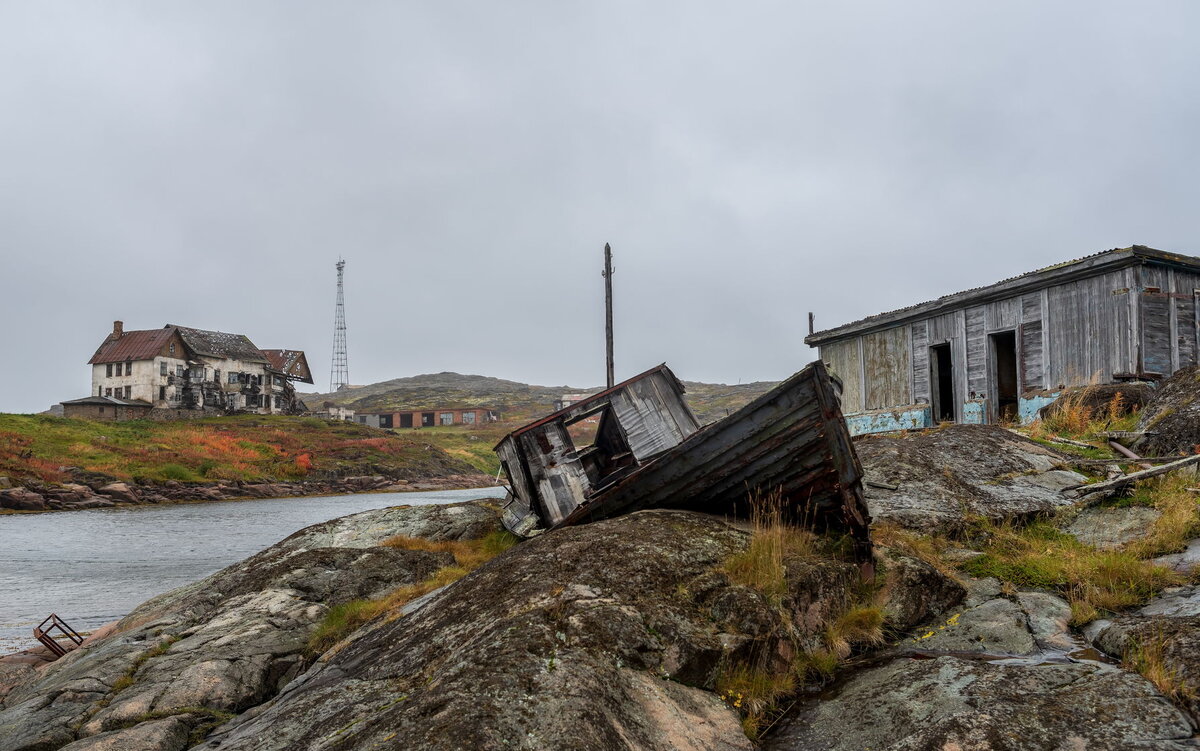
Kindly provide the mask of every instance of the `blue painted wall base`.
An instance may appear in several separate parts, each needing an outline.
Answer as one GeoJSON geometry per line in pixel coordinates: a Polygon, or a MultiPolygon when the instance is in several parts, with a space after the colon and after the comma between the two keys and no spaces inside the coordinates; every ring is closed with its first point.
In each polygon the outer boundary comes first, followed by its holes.
{"type": "MultiPolygon", "coordinates": [[[[844,415],[851,435],[925,429],[935,426],[930,405],[924,404],[915,404],[887,410],[880,410],[844,415]]],[[[1061,396],[1061,391],[1032,393],[1019,398],[1018,409],[1019,424],[1026,425],[1038,419],[1038,411],[1061,396]]],[[[987,399],[973,399],[962,404],[962,424],[987,424],[987,399]]]]}

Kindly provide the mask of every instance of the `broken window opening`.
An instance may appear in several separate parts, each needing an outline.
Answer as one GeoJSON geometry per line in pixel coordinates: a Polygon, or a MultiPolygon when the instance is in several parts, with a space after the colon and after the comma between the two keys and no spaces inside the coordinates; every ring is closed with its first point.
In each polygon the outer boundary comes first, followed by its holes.
{"type": "Polygon", "coordinates": [[[421,427],[430,427],[434,425],[435,413],[431,412],[427,412],[421,414],[421,427]]]}
{"type": "Polygon", "coordinates": [[[444,426],[448,425],[452,425],[454,422],[453,417],[454,417],[453,413],[449,412],[444,412],[440,414],[440,424],[444,426]]]}
{"type": "Polygon", "coordinates": [[[581,415],[565,424],[575,449],[575,454],[586,474],[593,491],[612,484],[636,467],[637,463],[624,432],[608,403],[581,415]],[[590,440],[584,443],[576,440],[571,428],[582,427],[580,435],[585,436],[590,433],[590,440]]]}
{"type": "Polygon", "coordinates": [[[111,363],[106,365],[106,377],[112,377],[113,373],[113,367],[111,363]]]}
{"type": "Polygon", "coordinates": [[[938,422],[955,422],[955,412],[954,379],[952,352],[950,342],[929,347],[929,355],[933,419],[938,422]]]}

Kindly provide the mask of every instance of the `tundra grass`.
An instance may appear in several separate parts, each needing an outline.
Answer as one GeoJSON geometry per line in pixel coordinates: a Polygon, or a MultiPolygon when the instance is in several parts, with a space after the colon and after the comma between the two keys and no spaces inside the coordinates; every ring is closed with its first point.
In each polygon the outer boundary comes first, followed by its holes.
{"type": "Polygon", "coordinates": [[[1115,612],[1143,604],[1163,589],[1183,582],[1183,577],[1161,566],[1154,565],[1129,551],[1101,551],[1084,544],[1045,521],[1038,521],[1023,527],[1007,522],[977,521],[968,538],[984,553],[961,564],[961,569],[975,577],[992,577],[1021,586],[1048,589],[1065,597],[1072,605],[1072,625],[1081,625],[1098,613],[1115,612]]]}
{"type": "MultiPolygon", "coordinates": [[[[882,607],[876,602],[855,601],[855,597],[872,601],[878,590],[867,586],[860,592],[848,592],[848,602],[842,612],[819,629],[818,645],[801,644],[796,632],[791,635],[790,661],[764,655],[721,665],[713,677],[713,688],[729,705],[739,712],[744,732],[753,741],[783,712],[782,702],[795,693],[798,686],[813,679],[824,680],[832,676],[839,662],[850,655],[855,647],[881,644],[884,640],[882,607]]],[[[746,548],[725,560],[721,569],[732,583],[748,587],[760,593],[777,612],[780,624],[793,624],[795,617],[788,604],[787,567],[832,553],[829,544],[811,531],[785,519],[779,494],[753,496],[750,503],[752,532],[746,548]]]]}
{"type": "Polygon", "coordinates": [[[166,422],[140,421],[102,422],[33,415],[0,414],[0,473],[20,482],[31,479],[58,483],[70,477],[62,468],[73,467],[125,481],[149,482],[278,481],[303,479],[311,473],[339,476],[383,473],[415,477],[470,471],[468,466],[429,450],[429,442],[352,423],[286,416],[246,415],[166,422]]]}

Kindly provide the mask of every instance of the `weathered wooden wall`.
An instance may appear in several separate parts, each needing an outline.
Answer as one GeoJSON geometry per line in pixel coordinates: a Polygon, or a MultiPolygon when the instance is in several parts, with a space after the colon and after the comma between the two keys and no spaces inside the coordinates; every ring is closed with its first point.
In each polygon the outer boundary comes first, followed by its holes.
{"type": "Polygon", "coordinates": [[[828,364],[828,369],[841,380],[843,385],[841,406],[844,413],[856,413],[865,410],[864,404],[861,351],[861,337],[854,337],[843,341],[824,345],[820,349],[820,358],[828,364]]]}
{"type": "Polygon", "coordinates": [[[911,348],[909,327],[904,325],[869,334],[863,337],[863,365],[866,409],[878,409],[911,403],[910,382],[910,358],[911,348]]]}
{"type": "Polygon", "coordinates": [[[1123,268],[986,303],[967,307],[820,346],[822,358],[844,383],[843,411],[848,414],[931,401],[929,347],[951,343],[957,418],[962,420],[962,402],[992,394],[993,366],[988,336],[1005,331],[1015,331],[1021,392],[1112,380],[1115,374],[1133,374],[1141,370],[1166,374],[1200,362],[1200,274],[1147,265],[1123,268]]]}

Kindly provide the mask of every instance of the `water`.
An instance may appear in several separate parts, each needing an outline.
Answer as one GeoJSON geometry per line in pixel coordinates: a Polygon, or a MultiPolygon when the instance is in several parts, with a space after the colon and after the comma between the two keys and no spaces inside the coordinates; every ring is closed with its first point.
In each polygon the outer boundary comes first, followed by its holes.
{"type": "Polygon", "coordinates": [[[297,498],[139,506],[54,513],[0,516],[0,654],[34,646],[30,630],[53,611],[79,631],[88,631],[122,616],[150,597],[198,579],[249,556],[307,526],[352,513],[395,505],[441,504],[486,497],[503,497],[503,488],[427,492],[384,493],[297,498]]]}

